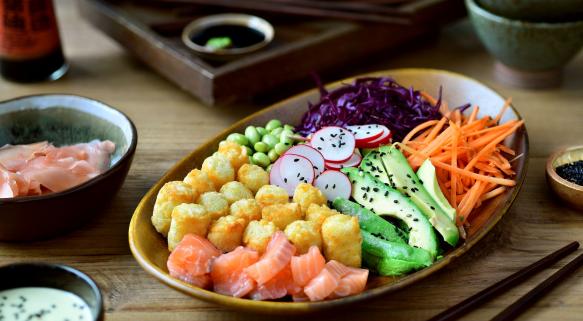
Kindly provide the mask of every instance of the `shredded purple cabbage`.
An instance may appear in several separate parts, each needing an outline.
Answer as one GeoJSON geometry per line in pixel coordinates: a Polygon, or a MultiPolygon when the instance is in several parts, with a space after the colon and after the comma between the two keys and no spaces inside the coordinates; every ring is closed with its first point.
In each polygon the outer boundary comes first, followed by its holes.
{"type": "Polygon", "coordinates": [[[345,85],[329,92],[325,89],[319,80],[316,81],[321,93],[320,101],[315,104],[309,103],[308,110],[303,116],[301,124],[295,128],[301,135],[308,135],[325,126],[338,126],[342,127],[350,125],[373,124],[383,124],[393,132],[393,141],[400,141],[411,130],[418,125],[426,121],[441,118],[440,110],[441,100],[441,87],[436,105],[432,105],[421,96],[420,92],[411,88],[407,89],[388,77],[368,77],[356,79],[354,83],[345,85]]]}

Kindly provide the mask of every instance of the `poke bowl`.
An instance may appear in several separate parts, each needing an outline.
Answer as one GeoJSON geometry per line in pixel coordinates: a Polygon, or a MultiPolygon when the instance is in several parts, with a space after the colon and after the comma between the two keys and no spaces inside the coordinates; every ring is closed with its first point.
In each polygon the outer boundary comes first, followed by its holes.
{"type": "Polygon", "coordinates": [[[137,144],[137,131],[131,120],[121,112],[101,102],[80,96],[63,94],[47,94],[15,98],[0,103],[0,146],[1,184],[6,192],[6,187],[13,186],[11,179],[18,180],[18,187],[13,193],[21,189],[20,194],[5,195],[0,199],[0,241],[29,241],[50,238],[74,229],[92,218],[111,201],[124,181],[130,167],[137,144]],[[88,162],[72,157],[72,153],[88,160],[92,157],[91,150],[95,150],[106,142],[109,150],[103,158],[103,165],[98,172],[89,172],[88,162]],[[25,182],[28,186],[22,193],[23,167],[10,172],[15,160],[19,162],[19,166],[34,166],[25,182]],[[73,175],[73,171],[53,171],[53,167],[47,167],[51,156],[51,164],[63,165],[71,163],[77,174],[73,175]],[[55,185],[54,190],[47,189],[49,182],[55,185]],[[68,156],[61,148],[69,147],[68,156]],[[26,193],[27,189],[33,190],[33,181],[35,192],[26,193]],[[74,177],[64,183],[69,174],[74,177]],[[33,164],[36,159],[42,161],[33,164]]]}
{"type": "MultiPolygon", "coordinates": [[[[144,270],[166,285],[195,298],[237,309],[261,313],[284,314],[298,314],[319,311],[369,299],[404,288],[427,277],[446,266],[458,257],[464,254],[490,231],[508,211],[518,193],[525,178],[528,154],[528,136],[521,117],[508,101],[492,90],[477,81],[462,75],[440,70],[424,69],[398,69],[377,72],[343,80],[326,86],[328,97],[334,97],[337,88],[343,90],[356,82],[370,82],[380,78],[382,82],[396,83],[395,90],[406,95],[417,94],[419,90],[437,106],[441,100],[451,106],[451,112],[422,125],[399,137],[400,144],[389,144],[387,139],[374,138],[386,145],[379,147],[362,139],[363,132],[353,126],[344,126],[349,132],[325,132],[335,136],[353,137],[360,147],[358,162],[348,164],[344,156],[332,155],[344,153],[344,146],[336,153],[328,153],[329,146],[318,143],[322,131],[343,126],[325,126],[306,134],[306,123],[313,119],[321,120],[325,117],[304,116],[307,110],[316,110],[322,104],[317,104],[323,91],[315,89],[290,98],[256,113],[240,121],[190,154],[171,169],[146,194],[134,212],[129,228],[129,243],[133,255],[144,270]],[[424,188],[414,184],[413,190],[403,181],[380,181],[382,175],[389,174],[390,169],[386,166],[385,157],[391,157],[392,152],[403,155],[417,171],[423,161],[418,159],[416,165],[409,161],[423,150],[415,150],[415,143],[431,135],[434,141],[441,140],[456,128],[456,121],[462,126],[475,123],[472,127],[487,123],[491,127],[479,130],[475,135],[499,131],[506,134],[490,141],[490,135],[480,141],[488,146],[481,149],[499,151],[499,147],[512,154],[503,167],[512,179],[496,174],[494,181],[508,185],[489,188],[485,194],[470,193],[468,197],[476,198],[474,205],[467,207],[468,201],[463,201],[465,194],[451,194],[461,200],[454,212],[464,213],[464,217],[454,217],[448,222],[442,217],[432,217],[431,223],[435,229],[428,227],[429,234],[433,233],[438,236],[428,238],[429,242],[440,249],[435,252],[422,241],[416,224],[421,221],[429,222],[428,218],[403,216],[403,221],[407,221],[409,236],[399,240],[400,236],[388,235],[388,228],[398,233],[407,230],[393,227],[400,224],[390,218],[406,204],[417,204],[415,193],[424,188]],[[206,238],[191,231],[190,235],[184,234],[185,225],[179,225],[180,220],[187,221],[205,211],[212,212],[204,193],[196,199],[191,195],[191,202],[200,203],[189,205],[183,200],[174,204],[175,208],[167,211],[168,202],[162,204],[161,199],[169,197],[168,188],[173,185],[172,189],[184,183],[191,184],[194,176],[208,170],[209,163],[217,161],[228,144],[222,141],[238,141],[243,144],[248,144],[234,133],[246,133],[250,125],[256,129],[273,127],[274,119],[279,119],[282,127],[284,123],[295,126],[294,133],[288,136],[298,141],[297,146],[307,145],[313,149],[319,150],[325,161],[325,170],[313,175],[307,174],[294,180],[295,175],[287,176],[286,171],[311,157],[292,147],[269,159],[273,164],[263,163],[263,159],[255,156],[260,145],[251,144],[253,150],[246,149],[245,155],[255,153],[249,160],[253,165],[242,165],[237,174],[241,184],[249,187],[251,195],[261,207],[261,218],[256,221],[250,218],[246,221],[242,239],[237,243],[228,245],[230,239],[238,233],[235,224],[225,224],[239,220],[238,202],[244,201],[245,196],[232,198],[234,193],[228,188],[220,188],[220,193],[212,192],[207,193],[222,194],[227,200],[231,214],[208,220],[206,238]],[[257,265],[264,261],[278,264],[274,261],[269,261],[281,239],[287,237],[293,248],[290,266],[292,278],[295,283],[294,261],[319,251],[316,245],[308,247],[290,231],[290,226],[310,223],[312,207],[336,212],[316,225],[322,240],[321,249],[326,263],[310,281],[305,283],[293,294],[288,287],[287,295],[274,297],[261,292],[271,285],[257,273],[257,265]],[[243,270],[256,282],[249,293],[235,293],[225,290],[221,272],[222,265],[237,252],[258,251],[257,260],[243,270]],[[205,262],[205,275],[193,273],[189,275],[178,273],[185,248],[196,242],[203,243],[217,250],[217,255],[205,262]],[[293,208],[296,203],[301,209],[300,218],[280,226],[282,217],[290,212],[275,210],[272,215],[272,201],[278,187],[283,189],[288,202],[283,207],[293,208]],[[410,255],[426,258],[429,262],[421,267],[404,264],[401,258],[386,258],[383,253],[383,245],[376,246],[377,243],[406,249],[410,255]],[[334,267],[347,267],[351,272],[343,272],[342,277],[334,277],[336,290],[321,296],[314,294],[313,286],[316,279],[320,280],[329,272],[334,275],[334,267]],[[253,187],[250,181],[240,173],[243,167],[263,166],[269,169],[269,185],[253,187]],[[366,277],[361,289],[348,295],[338,292],[339,286],[347,275],[358,276],[364,269],[366,277]],[[300,187],[304,189],[316,188],[326,196],[321,205],[306,204],[305,198],[312,201],[318,197],[298,197],[300,187]],[[265,226],[273,223],[276,227],[265,244],[256,243],[256,235],[263,231],[255,232],[259,224],[265,226]],[[347,195],[340,197],[332,189],[345,184],[338,180],[330,180],[331,175],[336,176],[343,172],[347,177],[350,187],[347,195]],[[354,229],[342,227],[334,228],[333,220],[348,222],[354,229]],[[391,213],[383,213],[383,207],[399,206],[391,213]],[[334,245],[342,242],[355,244],[335,249],[334,245]],[[351,239],[355,228],[359,231],[361,239],[351,239]],[[432,224],[441,219],[450,229],[432,224]],[[288,189],[290,181],[297,182],[293,189],[288,189]],[[222,230],[230,231],[223,236],[216,234],[222,230]],[[378,199],[383,200],[383,196],[388,197],[379,207],[378,199]],[[266,204],[262,203],[266,194],[270,195],[266,204]],[[382,163],[374,163],[376,157],[382,158],[382,163]],[[392,241],[408,243],[402,247],[392,241]],[[326,184],[317,184],[324,176],[326,184]],[[261,189],[269,189],[273,193],[263,193],[261,189]],[[480,107],[470,109],[466,103],[480,107]],[[377,223],[380,216],[388,220],[377,223]],[[361,146],[370,147],[373,151],[367,151],[361,146]],[[362,185],[362,177],[369,185],[362,185]],[[388,173],[379,172],[381,167],[388,173]],[[340,157],[330,162],[333,157],[340,157]],[[360,247],[362,252],[355,252],[360,247]],[[291,154],[286,152],[295,149],[291,154]],[[383,225],[381,230],[377,224],[383,225]]],[[[452,165],[443,163],[437,154],[431,154],[437,172],[447,169],[462,176],[467,174],[462,170],[469,163],[461,164],[461,169],[454,170],[452,165]]],[[[490,169],[479,164],[480,170],[470,176],[478,178],[473,182],[490,180],[478,175],[486,175],[485,171],[490,169]]],[[[415,184],[426,185],[412,173],[409,177],[415,184]]],[[[449,200],[449,192],[458,190],[450,185],[445,190],[449,200]]],[[[278,276],[284,275],[286,267],[280,267],[278,276]]],[[[485,152],[477,151],[479,157],[486,157],[485,152]]],[[[311,161],[315,173],[319,165],[311,161]]],[[[200,227],[200,220],[189,228],[200,227]]],[[[444,146],[436,149],[445,151],[451,148],[444,146]]],[[[209,173],[211,182],[218,178],[209,173]]],[[[221,203],[213,195],[214,204],[221,203]]],[[[468,188],[467,193],[473,186],[460,184],[468,188]]],[[[350,145],[353,140],[341,141],[350,145]]],[[[200,187],[192,183],[193,190],[200,187]]],[[[427,205],[427,210],[437,210],[427,205]]]]}

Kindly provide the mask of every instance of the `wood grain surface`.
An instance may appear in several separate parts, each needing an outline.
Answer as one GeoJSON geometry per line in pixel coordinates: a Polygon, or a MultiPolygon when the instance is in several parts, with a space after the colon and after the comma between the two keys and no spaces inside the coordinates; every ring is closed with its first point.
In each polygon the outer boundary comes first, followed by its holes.
{"type": "MultiPolygon", "coordinates": [[[[198,301],[163,286],[140,269],[130,254],[127,239],[127,228],[133,210],[144,193],[168,168],[186,154],[236,120],[265,105],[261,103],[244,103],[223,107],[207,107],[159,77],[127,54],[118,46],[80,19],[72,0],[57,1],[62,35],[71,70],[65,78],[53,83],[22,85],[0,81],[0,99],[44,92],[74,93],[102,100],[122,110],[135,121],[139,134],[138,150],[128,178],[116,199],[102,215],[77,231],[52,240],[22,244],[0,244],[0,264],[24,261],[46,261],[64,263],[85,271],[97,281],[104,294],[108,321],[242,320],[271,320],[269,316],[243,314],[198,301]]],[[[364,66],[348,66],[343,75],[375,70],[403,67],[428,67],[452,70],[480,80],[507,96],[512,96],[514,104],[526,120],[531,142],[531,156],[527,181],[514,207],[497,228],[464,257],[432,277],[400,292],[342,310],[301,318],[308,319],[424,320],[468,296],[573,240],[583,240],[583,213],[563,207],[551,194],[545,182],[544,171],[546,158],[553,150],[565,145],[582,144],[583,130],[583,53],[565,68],[565,83],[559,89],[531,91],[508,88],[495,83],[492,73],[493,59],[485,52],[466,20],[446,29],[437,39],[413,46],[401,52],[376,56],[364,66]]],[[[519,320],[580,320],[583,313],[583,271],[581,269],[525,313],[519,320]]],[[[467,316],[462,320],[487,320],[566,263],[563,261],[467,316]]]]}

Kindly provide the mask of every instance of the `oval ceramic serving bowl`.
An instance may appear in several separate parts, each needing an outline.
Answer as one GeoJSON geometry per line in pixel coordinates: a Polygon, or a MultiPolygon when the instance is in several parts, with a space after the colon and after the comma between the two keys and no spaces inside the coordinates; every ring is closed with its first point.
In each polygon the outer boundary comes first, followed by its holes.
{"type": "MultiPolygon", "coordinates": [[[[150,220],[157,193],[164,183],[173,180],[181,180],[192,169],[201,165],[204,159],[216,150],[220,141],[232,132],[242,132],[246,126],[264,124],[273,117],[292,124],[299,123],[302,115],[307,109],[307,103],[317,101],[319,97],[318,90],[314,89],[281,102],[254,114],[240,121],[193,152],[173,167],[144,197],[134,212],[129,229],[129,241],[132,252],[138,262],[146,271],[165,284],[179,291],[200,299],[238,309],[257,312],[285,314],[314,312],[360,301],[398,290],[421,280],[444,267],[453,260],[466,252],[490,231],[509,209],[517,195],[525,177],[528,152],[528,138],[526,129],[522,128],[506,142],[524,156],[513,163],[518,185],[481,206],[477,211],[495,213],[486,221],[474,222],[474,227],[468,231],[468,238],[465,242],[428,268],[406,276],[396,278],[384,277],[374,277],[370,278],[365,291],[360,294],[340,299],[309,303],[256,301],[229,297],[195,287],[170,277],[166,267],[168,253],[166,240],[154,230],[150,220]]],[[[457,74],[439,70],[421,69],[396,69],[358,76],[390,76],[405,87],[412,86],[437,96],[442,85],[444,98],[450,106],[458,106],[468,102],[480,106],[480,116],[497,115],[504,103],[504,98],[482,84],[470,78],[457,74]]],[[[520,117],[515,109],[511,108],[504,115],[502,122],[520,117]]],[[[343,83],[352,82],[353,78],[330,84],[327,88],[337,87],[343,83]]]]}
{"type": "Polygon", "coordinates": [[[45,140],[57,146],[88,142],[95,139],[110,140],[116,144],[116,149],[112,157],[110,168],[105,172],[82,184],[61,192],[42,195],[0,199],[0,241],[29,241],[51,237],[73,229],[89,219],[108,203],[114,197],[127,175],[137,145],[137,133],[134,125],[129,118],[117,110],[96,100],[73,95],[48,94],[22,97],[0,103],[0,146],[7,144],[26,144],[45,140]]]}

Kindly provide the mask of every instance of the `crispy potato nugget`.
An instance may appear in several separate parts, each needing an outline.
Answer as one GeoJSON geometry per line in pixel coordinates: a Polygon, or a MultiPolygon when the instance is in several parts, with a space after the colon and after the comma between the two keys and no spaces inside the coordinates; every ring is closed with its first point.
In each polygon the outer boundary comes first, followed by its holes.
{"type": "Polygon", "coordinates": [[[184,203],[174,207],[172,214],[172,218],[168,235],[168,247],[170,251],[173,251],[178,244],[186,234],[195,234],[202,237],[206,237],[211,220],[210,216],[202,205],[188,203],[184,203]]]}
{"type": "Polygon", "coordinates": [[[211,218],[211,220],[215,220],[221,217],[229,214],[229,204],[226,198],[221,194],[217,192],[208,192],[201,195],[198,200],[198,204],[204,206],[211,218]]]}
{"type": "Polygon", "coordinates": [[[207,192],[216,191],[216,187],[215,187],[213,182],[212,182],[207,174],[198,169],[194,169],[190,171],[184,179],[184,182],[192,186],[193,190],[197,193],[196,195],[197,197],[202,194],[207,192]]]}
{"type": "Polygon", "coordinates": [[[258,203],[262,208],[268,206],[276,204],[287,204],[289,201],[289,197],[285,189],[275,185],[265,185],[260,188],[257,192],[255,198],[258,203]]]}
{"type": "Polygon", "coordinates": [[[230,208],[230,215],[244,219],[248,222],[255,220],[261,220],[261,208],[255,199],[242,199],[233,203],[230,208]]]}
{"type": "Polygon", "coordinates": [[[313,204],[308,207],[305,219],[316,223],[319,228],[326,219],[331,216],[341,214],[337,210],[331,209],[325,205],[319,205],[313,204]]]}
{"type": "Polygon", "coordinates": [[[249,156],[252,156],[247,154],[247,150],[242,146],[234,142],[228,141],[223,141],[219,144],[218,153],[226,156],[229,160],[235,171],[236,171],[243,165],[249,163],[249,156]]]}
{"type": "Polygon", "coordinates": [[[195,200],[195,194],[191,186],[181,181],[172,181],[166,183],[158,192],[151,219],[153,225],[158,232],[167,237],[171,222],[173,209],[178,205],[184,203],[193,203],[195,200]]]}
{"type": "Polygon", "coordinates": [[[201,171],[206,173],[211,181],[212,181],[216,188],[221,188],[225,183],[235,180],[235,171],[228,158],[221,154],[216,153],[211,156],[205,159],[202,165],[201,171]]]}
{"type": "Polygon", "coordinates": [[[293,198],[293,202],[298,203],[300,206],[303,213],[306,213],[308,209],[311,204],[321,205],[326,204],[327,199],[323,194],[318,188],[306,183],[300,183],[296,188],[294,192],[293,198]]]}
{"type": "Polygon", "coordinates": [[[249,164],[245,164],[240,167],[237,173],[237,180],[244,184],[247,187],[254,193],[256,193],[262,187],[269,184],[269,175],[264,169],[257,165],[249,164]]]}
{"type": "Polygon", "coordinates": [[[267,245],[270,240],[272,235],[278,230],[276,226],[272,222],[264,220],[258,221],[251,221],[247,226],[244,232],[243,239],[244,245],[250,248],[255,250],[261,254],[265,252],[267,245]]]}
{"type": "Polygon", "coordinates": [[[233,250],[242,243],[243,234],[246,227],[247,223],[244,219],[235,217],[231,215],[221,217],[212,224],[207,237],[210,242],[223,252],[229,252],[233,250]]]}
{"type": "Polygon", "coordinates": [[[327,261],[332,260],[338,261],[348,266],[357,267],[361,267],[361,248],[362,240],[358,220],[356,217],[340,214],[327,217],[321,227],[324,252],[327,261]]]}
{"type": "Polygon", "coordinates": [[[247,187],[241,183],[237,181],[233,181],[225,184],[221,187],[220,192],[227,200],[230,205],[237,201],[243,199],[253,199],[253,195],[251,191],[247,187]]]}
{"type": "Polygon", "coordinates": [[[300,209],[300,206],[296,203],[288,203],[286,204],[276,204],[264,207],[262,210],[262,219],[273,222],[279,230],[284,230],[287,225],[295,221],[300,220],[304,217],[300,209]]]}
{"type": "Polygon", "coordinates": [[[321,251],[322,245],[322,238],[320,233],[319,228],[315,222],[308,221],[302,220],[298,220],[291,223],[286,227],[284,232],[288,239],[296,248],[298,252],[297,254],[306,254],[311,246],[317,246],[321,251]]]}

